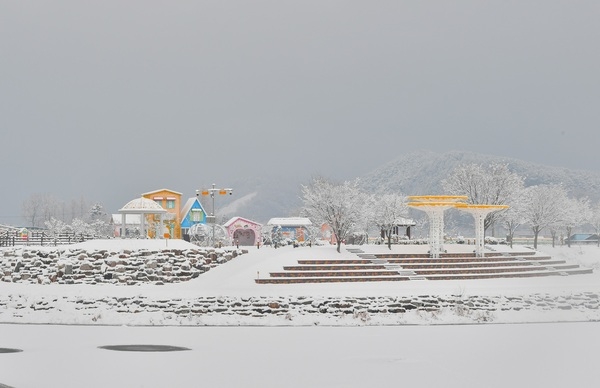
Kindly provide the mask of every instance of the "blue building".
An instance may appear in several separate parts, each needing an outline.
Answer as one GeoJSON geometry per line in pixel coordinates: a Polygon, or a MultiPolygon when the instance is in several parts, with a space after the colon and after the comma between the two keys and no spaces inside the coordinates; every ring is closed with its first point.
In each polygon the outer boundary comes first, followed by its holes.
{"type": "Polygon", "coordinates": [[[196,224],[205,224],[207,215],[203,207],[197,197],[193,197],[188,199],[181,211],[181,229],[184,239],[189,240],[189,231],[192,226],[196,224]]]}

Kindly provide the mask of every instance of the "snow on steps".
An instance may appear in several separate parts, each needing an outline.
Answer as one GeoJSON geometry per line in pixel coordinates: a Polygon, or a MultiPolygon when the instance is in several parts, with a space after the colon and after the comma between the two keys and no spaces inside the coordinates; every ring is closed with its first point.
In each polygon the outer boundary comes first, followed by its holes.
{"type": "Polygon", "coordinates": [[[255,279],[256,283],[266,284],[347,282],[434,280],[456,280],[558,276],[563,276],[592,273],[592,269],[584,268],[574,264],[569,264],[562,260],[554,260],[549,256],[537,255],[531,252],[492,253],[483,258],[478,258],[471,254],[444,254],[439,258],[432,258],[422,254],[366,254],[358,249],[349,250],[361,259],[321,260],[298,260],[298,265],[284,267],[283,271],[271,272],[269,278],[255,279]]]}

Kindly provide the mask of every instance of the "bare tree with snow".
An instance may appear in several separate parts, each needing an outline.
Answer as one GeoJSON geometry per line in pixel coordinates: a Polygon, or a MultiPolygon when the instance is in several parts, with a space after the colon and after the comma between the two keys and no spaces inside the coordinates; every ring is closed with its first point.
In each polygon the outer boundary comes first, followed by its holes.
{"type": "Polygon", "coordinates": [[[372,212],[372,222],[379,230],[383,232],[387,242],[388,248],[391,249],[391,243],[393,231],[401,219],[407,216],[408,212],[408,208],[406,203],[405,196],[398,194],[384,194],[380,195],[372,196],[373,211],[372,212]]]}
{"type": "Polygon", "coordinates": [[[565,189],[559,185],[537,185],[525,189],[525,203],[523,211],[523,215],[526,222],[531,227],[534,234],[534,249],[537,249],[538,237],[541,231],[546,228],[549,228],[561,222],[564,217],[564,207],[567,200],[567,195],[565,189]]]}
{"type": "Polygon", "coordinates": [[[565,204],[565,211],[563,225],[565,229],[568,248],[571,246],[571,237],[575,228],[582,226],[588,222],[591,218],[591,211],[589,199],[585,198],[568,198],[565,204]]]}
{"type": "Polygon", "coordinates": [[[589,222],[593,228],[595,233],[597,237],[597,246],[600,247],[600,202],[599,202],[591,209],[589,222]]]}
{"type": "Polygon", "coordinates": [[[28,222],[28,226],[35,227],[42,222],[42,211],[43,203],[42,199],[45,194],[37,193],[32,195],[22,202],[21,207],[22,215],[26,220],[28,222]]]}
{"type": "Polygon", "coordinates": [[[341,253],[341,243],[356,226],[360,221],[363,214],[364,196],[360,190],[358,180],[344,182],[343,184],[336,184],[324,178],[316,178],[308,185],[302,186],[303,202],[303,211],[312,222],[317,225],[326,224],[330,226],[337,242],[337,251],[341,253]]]}
{"type": "Polygon", "coordinates": [[[520,226],[525,224],[526,222],[523,212],[525,207],[524,188],[516,191],[509,201],[510,207],[505,211],[500,214],[500,219],[507,232],[507,239],[512,249],[513,246],[513,242],[516,231],[520,226]]]}
{"type": "MultiPolygon", "coordinates": [[[[466,195],[468,198],[467,202],[471,204],[506,205],[510,205],[510,199],[524,187],[524,179],[516,173],[510,171],[507,164],[494,163],[484,167],[483,165],[477,164],[467,164],[457,167],[448,178],[442,181],[442,186],[447,193],[453,195],[466,195]]],[[[484,229],[486,230],[500,218],[503,212],[500,211],[488,213],[484,222],[484,229]]]]}
{"type": "Polygon", "coordinates": [[[22,216],[26,219],[31,227],[42,227],[46,221],[50,221],[52,218],[56,218],[59,204],[55,197],[48,193],[35,193],[21,203],[22,216]]]}

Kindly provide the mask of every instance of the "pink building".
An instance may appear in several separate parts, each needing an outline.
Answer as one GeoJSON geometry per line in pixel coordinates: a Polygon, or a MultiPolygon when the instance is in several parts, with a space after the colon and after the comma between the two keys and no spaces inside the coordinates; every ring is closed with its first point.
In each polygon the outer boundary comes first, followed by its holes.
{"type": "Polygon", "coordinates": [[[230,239],[234,245],[247,246],[255,245],[262,240],[262,225],[253,221],[240,217],[234,217],[224,224],[230,239]]]}

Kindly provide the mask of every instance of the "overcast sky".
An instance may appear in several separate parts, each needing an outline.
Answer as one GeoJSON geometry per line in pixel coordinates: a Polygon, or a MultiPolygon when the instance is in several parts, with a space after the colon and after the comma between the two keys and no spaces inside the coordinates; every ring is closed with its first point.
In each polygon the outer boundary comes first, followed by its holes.
{"type": "Polygon", "coordinates": [[[0,124],[3,145],[0,154],[3,178],[0,223],[20,215],[20,202],[34,193],[50,193],[65,200],[82,196],[105,203],[111,213],[141,193],[165,187],[193,196],[195,189],[213,182],[223,186],[242,177],[288,174],[319,174],[346,179],[367,172],[411,149],[475,151],[577,169],[600,170],[600,3],[596,1],[401,1],[304,0],[242,1],[4,1],[0,2],[0,124]]]}

